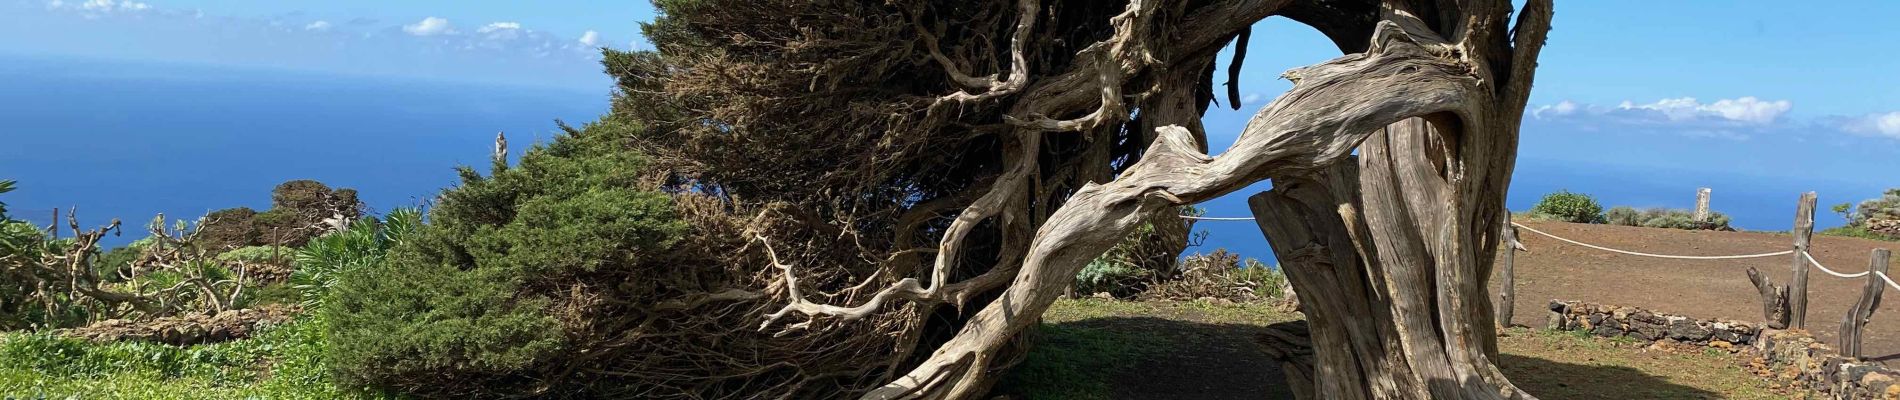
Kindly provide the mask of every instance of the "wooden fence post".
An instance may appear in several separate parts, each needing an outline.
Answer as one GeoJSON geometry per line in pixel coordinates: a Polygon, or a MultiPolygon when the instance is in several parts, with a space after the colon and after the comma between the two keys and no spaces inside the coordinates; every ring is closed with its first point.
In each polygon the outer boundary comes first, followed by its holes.
{"type": "Polygon", "coordinates": [[[1813,218],[1817,197],[1815,192],[1806,192],[1800,197],[1793,229],[1791,232],[1794,238],[1793,261],[1792,267],[1793,277],[1789,286],[1790,324],[1791,328],[1804,329],[1808,307],[1808,276],[1810,268],[1807,261],[1809,244],[1813,229],[1813,218]]]}
{"type": "Polygon", "coordinates": [[[1866,283],[1861,297],[1847,313],[1842,322],[1840,333],[1840,348],[1843,355],[1857,359],[1863,355],[1862,342],[1864,325],[1870,321],[1873,313],[1877,310],[1883,291],[1887,286],[1881,276],[1888,271],[1890,254],[1888,249],[1874,249],[1872,253],[1866,283]]]}
{"type": "Polygon", "coordinates": [[[1695,222],[1702,223],[1708,222],[1710,215],[1710,199],[1711,189],[1706,187],[1698,189],[1696,207],[1694,211],[1693,218],[1695,222]]]}
{"type": "Polygon", "coordinates": [[[1518,241],[1516,230],[1511,223],[1511,218],[1508,210],[1506,210],[1505,219],[1502,229],[1501,246],[1504,250],[1502,257],[1502,279],[1496,316],[1498,326],[1502,328],[1508,328],[1512,326],[1515,296],[1514,263],[1514,253],[1523,247],[1518,241]]]}

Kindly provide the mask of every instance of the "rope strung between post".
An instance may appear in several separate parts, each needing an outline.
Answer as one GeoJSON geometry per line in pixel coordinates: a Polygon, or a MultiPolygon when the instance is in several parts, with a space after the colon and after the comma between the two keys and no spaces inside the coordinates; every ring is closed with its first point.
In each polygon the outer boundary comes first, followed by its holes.
{"type": "Polygon", "coordinates": [[[1837,277],[1846,278],[1856,278],[1865,276],[1870,272],[1866,271],[1853,274],[1844,274],[1828,268],[1817,260],[1809,253],[1802,253],[1806,260],[1824,272],[1837,277]]]}
{"type": "MultiPolygon", "coordinates": [[[[1693,256],[1669,255],[1646,253],[1615,249],[1584,243],[1544,232],[1513,222],[1512,225],[1526,230],[1566,242],[1590,248],[1606,251],[1631,255],[1671,259],[1712,260],[1757,258],[1787,255],[1792,254],[1793,250],[1759,254],[1720,256],[1693,256]]],[[[1227,221],[1254,220],[1254,218],[1234,217],[1203,217],[1182,215],[1181,218],[1204,220],[1227,221]]]]}
{"type": "Polygon", "coordinates": [[[1599,250],[1631,255],[1671,259],[1707,260],[1740,259],[1768,257],[1793,254],[1794,250],[1789,250],[1770,253],[1721,256],[1695,256],[1669,255],[1646,253],[1615,249],[1585,243],[1561,237],[1513,222],[1513,226],[1562,241],[1599,250]]]}
{"type": "MultiPolygon", "coordinates": [[[[1691,256],[1655,254],[1621,250],[1589,244],[1554,235],[1512,221],[1511,225],[1528,231],[1573,244],[1594,249],[1630,255],[1672,259],[1709,260],[1756,258],[1778,256],[1793,254],[1794,250],[1757,254],[1722,256],[1691,256]]],[[[1871,271],[1865,271],[1853,274],[1844,274],[1828,268],[1817,260],[1809,253],[1801,253],[1804,258],[1824,272],[1831,275],[1842,278],[1857,278],[1867,276],[1871,271]]],[[[1185,215],[1180,215],[1184,219],[1219,221],[1250,221],[1256,219],[1247,217],[1204,217],[1185,215]]],[[[1893,288],[1900,291],[1900,284],[1883,272],[1875,274],[1893,288]]]]}
{"type": "MultiPolygon", "coordinates": [[[[1837,277],[1846,278],[1856,278],[1866,276],[1870,271],[1865,271],[1853,274],[1843,274],[1828,268],[1822,264],[1810,254],[1804,252],[1803,256],[1812,264],[1824,272],[1837,277]]],[[[1884,281],[1891,287],[1900,290],[1900,282],[1897,282],[1884,273],[1876,273],[1876,275],[1884,281]]]]}

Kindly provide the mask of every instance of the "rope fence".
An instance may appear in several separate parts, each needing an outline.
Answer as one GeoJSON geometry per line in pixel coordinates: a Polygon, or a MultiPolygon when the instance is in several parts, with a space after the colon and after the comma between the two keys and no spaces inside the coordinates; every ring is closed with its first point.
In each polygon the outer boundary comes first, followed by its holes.
{"type": "Polygon", "coordinates": [[[1513,222],[1512,226],[1565,242],[1581,246],[1599,250],[1630,255],[1670,259],[1705,260],[1746,259],[1788,255],[1793,254],[1793,250],[1768,253],[1720,256],[1697,256],[1669,255],[1646,253],[1616,249],[1585,243],[1548,233],[1513,222]]]}
{"type": "MultiPolygon", "coordinates": [[[[1795,254],[1794,250],[1755,254],[1712,256],[1669,255],[1648,253],[1617,249],[1586,243],[1545,232],[1512,221],[1511,226],[1571,244],[1598,250],[1629,255],[1668,259],[1699,260],[1718,260],[1759,258],[1790,255],[1795,254]]],[[[1852,274],[1844,274],[1827,267],[1814,258],[1810,253],[1804,252],[1800,254],[1809,262],[1825,273],[1837,277],[1849,279],[1864,277],[1871,271],[1864,271],[1852,274]]],[[[1214,221],[1252,221],[1256,218],[1246,217],[1209,217],[1181,215],[1183,219],[1214,221]]],[[[1876,272],[1877,276],[1883,280],[1891,287],[1900,290],[1900,284],[1884,273],[1876,272]]]]}
{"type": "MultiPolygon", "coordinates": [[[[1883,291],[1889,287],[1900,291],[1900,284],[1887,274],[1891,263],[1891,251],[1884,248],[1873,249],[1867,271],[1848,274],[1828,267],[1812,256],[1810,246],[1814,225],[1813,215],[1818,197],[1814,191],[1802,193],[1796,208],[1796,217],[1791,234],[1793,241],[1791,250],[1749,254],[1725,255],[1690,255],[1649,253],[1608,247],[1567,238],[1514,222],[1500,226],[1498,239],[1508,250],[1499,255],[1498,261],[1502,284],[1498,290],[1496,318],[1499,326],[1511,326],[1515,299],[1514,261],[1516,250],[1526,250],[1518,239],[1518,230],[1524,230],[1569,244],[1601,251],[1632,256],[1679,260],[1737,260],[1793,255],[1792,279],[1784,286],[1779,286],[1763,277],[1755,267],[1747,267],[1748,277],[1762,297],[1764,318],[1769,327],[1807,329],[1810,270],[1818,269],[1829,276],[1845,279],[1861,279],[1865,281],[1858,300],[1848,311],[1841,323],[1838,338],[1844,355],[1856,358],[1860,356],[1864,328],[1877,308],[1883,291]]],[[[1692,219],[1706,222],[1713,213],[1709,209],[1710,188],[1700,188],[1697,195],[1697,203],[1692,219]]],[[[1195,215],[1181,215],[1185,219],[1207,221],[1252,221],[1256,218],[1238,217],[1210,217],[1195,215]]]]}

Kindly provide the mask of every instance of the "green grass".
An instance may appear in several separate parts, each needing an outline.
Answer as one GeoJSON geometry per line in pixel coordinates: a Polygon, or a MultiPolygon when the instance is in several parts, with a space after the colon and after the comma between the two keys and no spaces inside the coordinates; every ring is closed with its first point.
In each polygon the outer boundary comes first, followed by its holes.
{"type": "Polygon", "coordinates": [[[1165,341],[1153,336],[1132,336],[1100,328],[1045,325],[1038,328],[1035,349],[999,383],[1000,387],[1008,388],[1030,399],[1099,399],[1109,397],[1112,376],[1098,372],[1127,365],[1143,357],[1164,349],[1165,341]]]}
{"type": "Polygon", "coordinates": [[[171,399],[231,398],[305,399],[374,398],[333,387],[323,364],[322,321],[305,319],[267,329],[255,337],[230,342],[182,347],[139,342],[93,343],[41,333],[0,333],[0,398],[171,399]]]}
{"type": "Polygon", "coordinates": [[[1571,399],[1613,399],[1636,398],[1672,399],[1707,398],[1742,399],[1786,399],[1791,395],[1771,389],[1766,381],[1744,369],[1746,353],[1734,353],[1712,348],[1677,350],[1650,349],[1648,343],[1626,338],[1600,338],[1583,331],[1549,331],[1514,328],[1505,332],[1499,343],[1503,356],[1498,365],[1517,385],[1542,398],[1571,399]]]}
{"type": "MultiPolygon", "coordinates": [[[[267,329],[253,338],[225,343],[181,347],[131,342],[96,344],[33,333],[0,333],[0,399],[29,398],[140,399],[293,399],[382,398],[386,396],[334,387],[323,363],[323,321],[307,318],[267,329]]],[[[1058,301],[1044,316],[1030,353],[998,383],[998,391],[1032,399],[1111,399],[1143,360],[1207,349],[1196,337],[1215,337],[1192,330],[1239,326],[1262,326],[1298,318],[1298,314],[1277,311],[1266,305],[1195,302],[1138,302],[1087,299],[1058,301]]],[[[1513,328],[1500,337],[1501,367],[1521,388],[1545,398],[1586,399],[1643,398],[1703,398],[1770,399],[1786,398],[1743,369],[1739,355],[1717,350],[1657,351],[1636,340],[1594,337],[1584,332],[1558,332],[1513,328]]],[[[1184,385],[1196,382],[1158,382],[1162,385],[1184,385]]]]}
{"type": "Polygon", "coordinates": [[[1864,227],[1852,226],[1842,226],[1823,230],[1816,233],[1820,235],[1850,237],[1884,241],[1900,242],[1900,238],[1884,235],[1870,231],[1864,227]]]}

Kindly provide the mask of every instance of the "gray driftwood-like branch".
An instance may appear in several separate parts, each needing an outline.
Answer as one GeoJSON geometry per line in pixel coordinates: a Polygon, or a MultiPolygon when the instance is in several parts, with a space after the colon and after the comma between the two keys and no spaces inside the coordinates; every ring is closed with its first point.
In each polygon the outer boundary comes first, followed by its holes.
{"type": "MultiPolygon", "coordinates": [[[[963,90],[947,95],[944,105],[1003,91],[1017,100],[1005,118],[1013,132],[1005,138],[1004,172],[945,228],[925,278],[902,278],[854,305],[822,305],[801,296],[796,266],[772,258],[790,302],[765,318],[764,330],[792,316],[806,317],[785,330],[811,329],[822,320],[859,319],[895,300],[979,307],[957,334],[916,366],[863,396],[868,399],[925,398],[965,399],[983,395],[996,370],[1010,362],[1002,352],[1070,286],[1077,271],[1145,222],[1271,178],[1276,188],[1249,201],[1299,296],[1311,331],[1276,335],[1275,343],[1309,344],[1309,350],[1286,349],[1275,354],[1310,358],[1310,373],[1289,375],[1319,399],[1530,399],[1499,372],[1488,281],[1518,140],[1518,126],[1551,16],[1549,0],[1531,0],[1512,25],[1510,1],[1342,1],[1220,0],[1183,14],[1184,5],[1135,0],[1111,20],[1115,33],[1077,53],[1073,68],[1036,79],[1016,74],[1033,68],[1014,39],[1008,79],[972,76],[940,53],[932,55],[963,90]],[[1339,44],[1345,56],[1284,73],[1294,87],[1256,113],[1227,150],[1210,156],[1198,106],[1216,53],[1255,22],[1277,13],[1315,27],[1339,44]],[[1000,265],[975,278],[950,281],[971,229],[993,220],[1009,231],[1022,222],[1026,194],[1041,171],[1036,161],[1047,135],[1071,135],[1125,122],[1138,108],[1148,148],[1137,161],[1113,178],[1105,176],[1076,190],[1029,235],[1005,235],[1000,265]],[[968,306],[972,294],[1001,287],[1001,296],[985,304],[968,306]]],[[[1023,0],[1016,36],[1034,29],[1038,2],[1023,0]]],[[[918,25],[927,51],[939,52],[930,30],[918,25]]]]}

